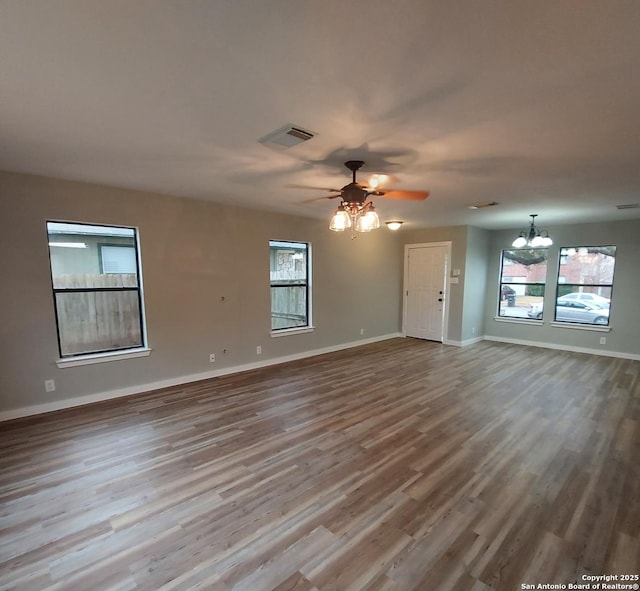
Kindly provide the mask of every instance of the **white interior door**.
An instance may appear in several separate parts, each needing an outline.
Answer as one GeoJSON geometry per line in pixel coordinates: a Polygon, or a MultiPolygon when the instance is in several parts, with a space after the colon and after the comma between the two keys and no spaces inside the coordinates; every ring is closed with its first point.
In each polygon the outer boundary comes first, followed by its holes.
{"type": "Polygon", "coordinates": [[[450,244],[439,244],[407,245],[405,249],[405,271],[404,326],[403,331],[406,336],[442,342],[444,335],[444,325],[447,295],[446,290],[446,281],[450,244]]]}

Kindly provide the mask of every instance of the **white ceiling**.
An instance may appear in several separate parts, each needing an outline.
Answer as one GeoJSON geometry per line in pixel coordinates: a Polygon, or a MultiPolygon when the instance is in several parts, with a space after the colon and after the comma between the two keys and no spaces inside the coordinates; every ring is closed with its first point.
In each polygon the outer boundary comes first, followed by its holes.
{"type": "Polygon", "coordinates": [[[528,225],[528,215],[537,212],[539,225],[639,218],[640,209],[617,211],[615,205],[640,202],[640,2],[636,0],[393,0],[179,0],[3,0],[0,4],[0,169],[92,182],[328,218],[336,201],[303,202],[324,192],[286,187],[291,184],[339,188],[350,180],[343,161],[357,158],[368,162],[358,179],[366,181],[368,173],[388,173],[393,188],[432,191],[424,203],[375,199],[381,219],[400,218],[415,227],[467,224],[493,229],[528,225]],[[290,122],[318,133],[312,140],[282,152],[258,144],[260,137],[290,122]],[[467,205],[495,200],[497,207],[472,212],[467,205]]]}

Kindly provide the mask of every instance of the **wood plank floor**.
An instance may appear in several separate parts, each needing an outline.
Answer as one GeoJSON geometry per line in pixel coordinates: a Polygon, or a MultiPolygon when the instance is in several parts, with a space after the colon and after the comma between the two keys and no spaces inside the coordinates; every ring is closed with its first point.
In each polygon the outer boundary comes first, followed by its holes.
{"type": "Polygon", "coordinates": [[[360,590],[374,591],[517,590],[524,584],[583,582],[582,575],[638,574],[640,563],[640,362],[487,342],[461,349],[413,339],[396,339],[296,362],[93,405],[0,424],[0,588],[18,590],[132,590],[293,591],[360,590]]]}

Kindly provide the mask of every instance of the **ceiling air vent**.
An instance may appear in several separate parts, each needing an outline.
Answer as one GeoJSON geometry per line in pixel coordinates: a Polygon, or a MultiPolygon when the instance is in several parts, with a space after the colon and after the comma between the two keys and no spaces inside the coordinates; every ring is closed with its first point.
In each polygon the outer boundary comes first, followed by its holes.
{"type": "Polygon", "coordinates": [[[292,147],[315,137],[315,133],[291,124],[288,124],[260,138],[258,141],[266,146],[278,149],[286,149],[292,147]]]}
{"type": "Polygon", "coordinates": [[[619,210],[632,209],[638,208],[640,207],[640,203],[634,203],[632,204],[626,204],[618,205],[615,207],[619,210]]]}
{"type": "Polygon", "coordinates": [[[492,207],[498,205],[498,203],[494,201],[489,201],[491,202],[479,203],[466,206],[470,209],[475,210],[483,208],[492,207]]]}

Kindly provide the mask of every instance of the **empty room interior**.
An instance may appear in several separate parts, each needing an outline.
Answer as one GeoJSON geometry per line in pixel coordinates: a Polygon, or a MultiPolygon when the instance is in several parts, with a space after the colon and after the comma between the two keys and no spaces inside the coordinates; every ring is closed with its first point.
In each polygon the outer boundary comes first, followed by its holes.
{"type": "Polygon", "coordinates": [[[0,589],[19,591],[189,591],[513,591],[523,589],[637,589],[640,581],[640,3],[635,0],[448,2],[443,0],[355,1],[98,0],[0,2],[0,268],[2,272],[0,348],[0,589]]]}

